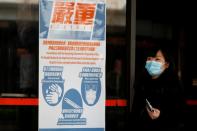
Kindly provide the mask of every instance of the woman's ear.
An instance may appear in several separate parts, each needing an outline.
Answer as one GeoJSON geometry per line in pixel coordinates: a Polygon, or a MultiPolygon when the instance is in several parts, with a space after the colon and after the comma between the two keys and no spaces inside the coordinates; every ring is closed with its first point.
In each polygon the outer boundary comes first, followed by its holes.
{"type": "Polygon", "coordinates": [[[165,62],[164,67],[167,68],[169,67],[169,63],[167,62],[165,62]]]}

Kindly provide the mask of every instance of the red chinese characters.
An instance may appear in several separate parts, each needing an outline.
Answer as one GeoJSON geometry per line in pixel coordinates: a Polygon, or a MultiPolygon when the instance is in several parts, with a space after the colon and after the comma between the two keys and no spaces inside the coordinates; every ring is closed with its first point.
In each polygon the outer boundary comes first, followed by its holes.
{"type": "Polygon", "coordinates": [[[73,24],[92,25],[93,23],[95,13],[96,5],[96,4],[78,3],[77,2],[75,6],[75,3],[73,2],[55,2],[55,5],[53,14],[52,19],[52,23],[63,24],[73,24]],[[74,20],[71,19],[73,18],[74,20]],[[73,12],[75,11],[75,13],[73,12]],[[75,7],[75,10],[74,9],[75,7]]]}
{"type": "Polygon", "coordinates": [[[56,2],[55,4],[53,16],[52,23],[67,24],[72,24],[71,18],[74,12],[74,2],[56,2]]]}
{"type": "Polygon", "coordinates": [[[91,4],[77,3],[76,12],[75,18],[74,20],[74,24],[79,24],[92,25],[93,23],[94,16],[95,12],[95,9],[96,5],[95,4],[91,4]]]}

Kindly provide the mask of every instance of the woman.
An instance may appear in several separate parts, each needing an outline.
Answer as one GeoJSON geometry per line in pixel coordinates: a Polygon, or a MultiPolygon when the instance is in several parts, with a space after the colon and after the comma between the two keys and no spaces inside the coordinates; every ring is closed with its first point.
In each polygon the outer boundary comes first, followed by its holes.
{"type": "Polygon", "coordinates": [[[135,125],[137,125],[137,130],[143,130],[147,129],[153,131],[175,131],[179,130],[182,125],[181,116],[183,117],[182,111],[183,107],[183,92],[177,75],[174,70],[173,62],[170,58],[167,51],[161,48],[157,48],[148,55],[145,66],[146,71],[144,76],[143,74],[143,79],[139,80],[139,84],[136,85],[135,90],[134,100],[133,107],[133,116],[135,125]]]}

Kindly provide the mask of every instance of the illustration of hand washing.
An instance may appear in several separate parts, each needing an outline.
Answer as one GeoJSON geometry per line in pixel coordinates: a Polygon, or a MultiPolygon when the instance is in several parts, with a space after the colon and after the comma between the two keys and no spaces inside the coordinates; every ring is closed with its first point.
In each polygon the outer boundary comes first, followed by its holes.
{"type": "Polygon", "coordinates": [[[85,88],[85,96],[88,104],[92,105],[92,103],[93,105],[96,99],[96,97],[97,89],[95,85],[86,85],[85,88]]]}
{"type": "Polygon", "coordinates": [[[57,84],[52,84],[52,85],[48,87],[50,88],[46,90],[46,101],[50,104],[57,104],[60,97],[61,97],[62,91],[61,87],[57,84]]]}

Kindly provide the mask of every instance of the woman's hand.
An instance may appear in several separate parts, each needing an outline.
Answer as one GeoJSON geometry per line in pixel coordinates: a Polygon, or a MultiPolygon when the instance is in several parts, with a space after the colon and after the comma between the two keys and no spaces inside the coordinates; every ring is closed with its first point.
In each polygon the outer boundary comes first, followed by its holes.
{"type": "Polygon", "coordinates": [[[154,109],[153,107],[151,112],[146,106],[146,109],[148,113],[148,114],[152,120],[154,120],[158,118],[159,118],[160,114],[160,110],[155,108],[154,109]]]}

